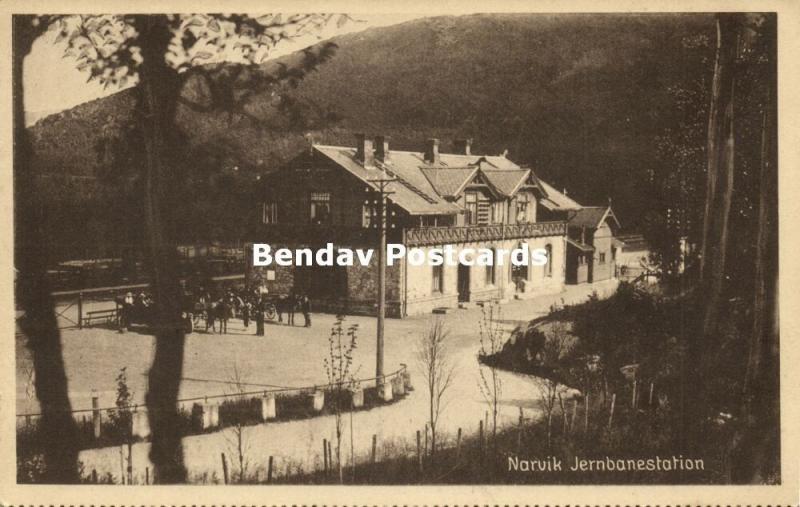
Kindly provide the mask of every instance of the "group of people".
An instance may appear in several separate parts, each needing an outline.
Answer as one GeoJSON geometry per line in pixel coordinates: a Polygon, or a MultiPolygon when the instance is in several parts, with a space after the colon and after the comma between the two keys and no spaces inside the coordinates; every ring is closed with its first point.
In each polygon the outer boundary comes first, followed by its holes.
{"type": "Polygon", "coordinates": [[[257,289],[245,289],[237,290],[229,289],[218,298],[213,298],[208,294],[201,291],[201,295],[198,299],[197,310],[204,312],[206,323],[206,331],[216,332],[218,322],[220,334],[227,333],[227,320],[236,316],[242,319],[245,329],[249,329],[250,322],[255,320],[257,336],[265,336],[265,321],[277,312],[278,321],[283,323],[283,314],[287,314],[287,324],[293,326],[295,313],[300,312],[304,315],[304,327],[311,327],[311,299],[306,295],[291,294],[274,297],[269,297],[267,293],[257,289]]]}
{"type": "MultiPolygon", "coordinates": [[[[277,315],[278,322],[283,322],[285,313],[287,325],[295,326],[295,313],[303,313],[305,327],[311,327],[311,299],[306,295],[293,292],[287,295],[270,296],[263,288],[228,289],[215,294],[202,288],[191,296],[187,294],[184,311],[202,316],[205,321],[205,332],[225,334],[228,330],[228,320],[237,317],[241,319],[247,331],[252,320],[256,325],[256,336],[265,336],[265,321],[273,319],[277,315]]],[[[153,306],[154,300],[150,294],[143,292],[135,295],[130,291],[124,296],[117,299],[119,306],[120,328],[128,328],[135,317],[137,321],[147,321],[151,312],[147,311],[153,306]]]]}

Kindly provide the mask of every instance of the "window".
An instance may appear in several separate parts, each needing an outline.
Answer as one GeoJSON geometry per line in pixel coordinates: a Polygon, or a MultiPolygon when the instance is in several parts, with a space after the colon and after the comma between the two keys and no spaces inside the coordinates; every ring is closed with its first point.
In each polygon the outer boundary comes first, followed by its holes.
{"type": "Polygon", "coordinates": [[[444,265],[433,265],[432,268],[432,293],[443,293],[444,291],[443,269],[444,265]]]}
{"type": "Polygon", "coordinates": [[[267,224],[273,224],[277,223],[277,203],[273,202],[264,202],[262,205],[262,223],[267,224]]]}
{"type": "Polygon", "coordinates": [[[552,263],[552,244],[546,244],[545,249],[547,258],[547,262],[544,268],[544,273],[546,277],[552,277],[553,270],[552,263]]]}
{"type": "Polygon", "coordinates": [[[330,193],[324,192],[312,192],[310,195],[310,220],[312,224],[326,224],[330,223],[331,216],[330,203],[331,197],[330,193]]]}
{"type": "Polygon", "coordinates": [[[376,202],[372,200],[366,200],[362,208],[362,226],[366,228],[377,227],[378,223],[377,209],[376,202]]]}
{"type": "Polygon", "coordinates": [[[478,223],[478,198],[477,193],[473,192],[466,192],[465,195],[465,207],[466,211],[465,222],[468,225],[474,225],[478,223]]]}
{"type": "Polygon", "coordinates": [[[491,212],[492,216],[491,217],[491,223],[504,223],[503,216],[503,205],[502,201],[496,201],[492,203],[491,212]]]}
{"type": "Polygon", "coordinates": [[[606,257],[605,252],[599,254],[599,264],[604,264],[606,260],[606,257]]]}
{"type": "Polygon", "coordinates": [[[486,269],[485,274],[485,285],[494,285],[496,282],[496,262],[497,253],[496,249],[492,249],[492,263],[485,266],[486,269]]]}
{"type": "Polygon", "coordinates": [[[518,195],[516,199],[516,211],[515,215],[517,223],[523,223],[528,221],[528,216],[527,212],[529,203],[528,200],[528,195],[523,193],[518,195]]]}

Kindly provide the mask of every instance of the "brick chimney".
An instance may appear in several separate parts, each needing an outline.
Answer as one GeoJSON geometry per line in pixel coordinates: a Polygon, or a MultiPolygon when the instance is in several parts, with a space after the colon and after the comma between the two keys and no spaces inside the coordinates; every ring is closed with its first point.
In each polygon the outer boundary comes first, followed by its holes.
{"type": "Polygon", "coordinates": [[[355,135],[357,140],[356,149],[356,159],[364,165],[365,167],[374,166],[374,155],[373,151],[372,140],[366,138],[366,134],[360,133],[355,135]]]}
{"type": "Polygon", "coordinates": [[[467,155],[471,155],[471,145],[473,140],[470,138],[466,139],[455,139],[453,143],[454,149],[454,153],[458,154],[467,155]]]}
{"type": "Polygon", "coordinates": [[[388,139],[384,136],[380,135],[375,137],[374,143],[375,151],[375,159],[381,162],[386,162],[389,157],[389,146],[388,139]]]}
{"type": "Polygon", "coordinates": [[[426,141],[426,146],[424,156],[424,160],[429,163],[434,164],[439,162],[439,140],[435,138],[431,138],[426,141]]]}

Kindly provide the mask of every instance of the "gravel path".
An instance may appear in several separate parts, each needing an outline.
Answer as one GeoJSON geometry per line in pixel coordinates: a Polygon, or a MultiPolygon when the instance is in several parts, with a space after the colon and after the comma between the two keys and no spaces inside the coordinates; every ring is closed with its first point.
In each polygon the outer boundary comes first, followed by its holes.
{"type": "MultiPolygon", "coordinates": [[[[267,337],[260,338],[246,332],[239,321],[232,321],[226,335],[194,333],[187,338],[184,377],[203,380],[183,380],[180,396],[185,397],[230,393],[231,387],[213,380],[230,381],[236,368],[244,382],[293,386],[305,386],[325,383],[323,364],[333,315],[314,314],[312,328],[267,325],[267,337]]],[[[146,388],[146,373],[152,358],[153,336],[131,332],[124,334],[95,328],[62,331],[62,340],[72,402],[75,409],[90,408],[92,392],[101,397],[101,406],[112,406],[114,402],[114,379],[120,368],[126,367],[134,399],[141,402],[146,388]]],[[[427,328],[431,315],[386,321],[386,371],[394,371],[403,363],[408,364],[416,389],[399,403],[357,413],[352,418],[356,459],[365,459],[370,451],[372,434],[378,435],[379,457],[384,449],[412,452],[416,431],[425,427],[428,400],[422,388],[422,378],[414,357],[416,339],[427,328]]],[[[475,433],[488,408],[479,388],[478,328],[481,312],[477,309],[456,310],[442,317],[450,333],[449,344],[457,375],[439,424],[442,432],[453,436],[459,427],[467,434],[475,433]]],[[[274,456],[276,474],[321,468],[322,438],[334,439],[334,416],[325,416],[305,420],[270,423],[246,428],[244,433],[250,472],[258,471],[263,478],[268,457],[274,456]]],[[[233,456],[233,431],[229,429],[220,432],[184,438],[185,463],[193,480],[221,476],[220,452],[233,456]]],[[[518,324],[547,313],[553,303],[575,303],[583,300],[595,290],[602,296],[610,294],[617,285],[611,281],[591,285],[569,286],[563,293],[502,304],[502,322],[509,330],[518,324]]],[[[525,417],[533,417],[538,413],[536,388],[528,377],[502,372],[501,425],[514,424],[522,407],[525,417]]],[[[347,317],[347,323],[359,323],[359,341],[353,362],[360,378],[374,376],[375,319],[368,317],[347,317]]],[[[30,360],[25,347],[17,341],[17,412],[22,413],[37,409],[28,380],[30,360]]],[[[120,470],[120,448],[114,447],[83,451],[80,456],[87,473],[95,468],[101,476],[108,472],[118,477],[120,470]]],[[[145,466],[153,467],[147,458],[149,443],[139,443],[133,449],[135,474],[143,480],[145,466]]],[[[350,415],[346,419],[343,457],[350,458],[350,415]]]]}

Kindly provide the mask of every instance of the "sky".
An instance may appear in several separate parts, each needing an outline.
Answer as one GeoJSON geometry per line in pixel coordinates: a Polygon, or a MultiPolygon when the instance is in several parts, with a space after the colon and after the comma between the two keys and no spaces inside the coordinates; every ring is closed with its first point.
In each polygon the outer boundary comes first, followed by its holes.
{"type": "MultiPolygon", "coordinates": [[[[55,43],[56,32],[51,30],[37,40],[34,44],[24,63],[25,110],[27,123],[31,124],[40,118],[119,91],[119,88],[111,87],[105,89],[96,81],[87,82],[88,73],[77,70],[74,59],[64,56],[65,43],[55,43]]],[[[374,27],[387,26],[418,18],[423,16],[408,13],[396,14],[381,13],[368,15],[358,14],[355,22],[349,22],[338,28],[334,21],[319,33],[280,43],[270,54],[270,58],[278,57],[298,50],[334,36],[363,30],[374,27]]]]}

